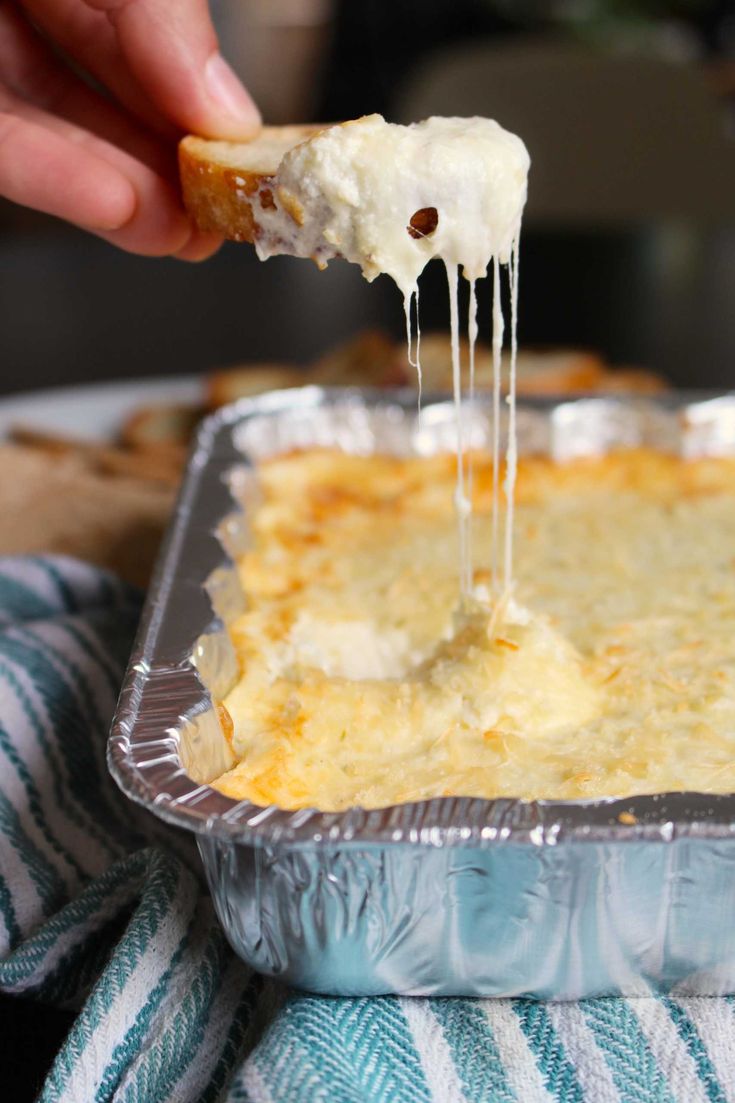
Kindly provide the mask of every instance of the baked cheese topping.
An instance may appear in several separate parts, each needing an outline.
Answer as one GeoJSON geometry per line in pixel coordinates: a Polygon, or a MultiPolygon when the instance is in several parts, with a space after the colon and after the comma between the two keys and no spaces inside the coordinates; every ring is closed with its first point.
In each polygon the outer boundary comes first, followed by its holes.
{"type": "MultiPolygon", "coordinates": [[[[213,784],[233,798],[292,808],[378,807],[443,795],[569,799],[682,790],[730,792],[735,784],[735,460],[685,461],[642,450],[555,466],[551,461],[523,459],[518,471],[516,585],[513,598],[492,602],[490,557],[478,556],[469,599],[457,613],[457,533],[453,511],[454,456],[408,459],[314,451],[269,461],[261,468],[265,499],[253,518],[254,544],[239,565],[250,608],[231,627],[243,675],[224,703],[233,721],[231,740],[238,764],[213,784]]],[[[475,529],[485,531],[492,505],[493,475],[487,456],[477,457],[472,487],[475,529]]]]}
{"type": "MultiPolygon", "coordinates": [[[[409,359],[416,368],[421,387],[418,308],[418,276],[434,256],[445,262],[448,280],[457,445],[455,504],[458,527],[458,559],[461,596],[466,600],[471,590],[472,559],[470,525],[471,504],[467,489],[473,475],[466,461],[462,411],[462,375],[459,340],[458,271],[470,281],[469,348],[469,392],[474,390],[474,350],[477,334],[476,284],[493,264],[493,457],[498,459],[501,352],[504,326],[501,307],[500,265],[509,265],[512,309],[506,499],[512,516],[515,469],[515,382],[518,245],[530,160],[523,141],[491,119],[434,117],[406,126],[388,123],[378,113],[322,130],[285,153],[275,178],[261,193],[256,248],[261,260],[278,253],[314,258],[322,266],[335,256],[359,264],[368,281],[384,272],[393,279],[403,294],[409,359]],[[413,359],[412,302],[415,296],[417,337],[413,359]]],[[[493,590],[500,594],[498,526],[499,494],[496,486],[491,522],[493,590]]],[[[507,595],[512,583],[512,521],[506,525],[502,588],[507,595]]]]}

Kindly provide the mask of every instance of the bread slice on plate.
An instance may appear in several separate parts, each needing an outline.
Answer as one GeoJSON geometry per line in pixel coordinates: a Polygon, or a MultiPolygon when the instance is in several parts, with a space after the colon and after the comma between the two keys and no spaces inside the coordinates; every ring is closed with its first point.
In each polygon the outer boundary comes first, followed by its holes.
{"type": "Polygon", "coordinates": [[[206,404],[209,409],[213,410],[244,397],[248,397],[269,391],[296,387],[310,381],[303,371],[294,366],[278,364],[268,364],[252,363],[217,369],[210,373],[206,381],[206,404]]]}
{"type": "Polygon", "coordinates": [[[310,366],[308,381],[327,386],[357,385],[362,386],[400,386],[415,382],[415,372],[408,363],[405,342],[397,343],[380,330],[366,330],[331,349],[310,366]]]}
{"type": "Polygon", "coordinates": [[[120,431],[120,441],[125,447],[138,450],[169,452],[173,449],[186,449],[197,425],[205,411],[193,405],[173,404],[153,404],[140,407],[127,417],[120,431]]]}
{"type": "Polygon", "coordinates": [[[273,201],[268,187],[278,170],[282,159],[287,152],[325,127],[323,123],[297,126],[264,127],[253,140],[246,142],[231,142],[205,139],[191,135],[184,138],[179,145],[179,165],[184,204],[197,225],[203,230],[217,232],[229,239],[242,242],[253,242],[257,231],[259,210],[273,201]]]}
{"type": "Polygon", "coordinates": [[[0,445],[0,461],[5,476],[0,482],[0,510],[4,519],[0,531],[0,554],[54,553],[71,555],[113,570],[135,585],[146,586],[174,501],[174,487],[128,474],[114,477],[89,467],[86,456],[75,452],[64,453],[18,444],[4,444],[0,445]]]}

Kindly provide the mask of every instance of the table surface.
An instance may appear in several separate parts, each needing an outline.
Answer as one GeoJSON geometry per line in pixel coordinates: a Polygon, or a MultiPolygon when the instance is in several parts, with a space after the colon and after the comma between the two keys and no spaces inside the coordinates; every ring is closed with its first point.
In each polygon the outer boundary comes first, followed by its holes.
{"type": "Polygon", "coordinates": [[[27,392],[0,399],[0,440],[6,438],[11,428],[17,425],[92,441],[104,441],[114,439],[125,419],[140,406],[151,404],[195,404],[203,398],[202,376],[185,375],[177,378],[160,377],[79,385],[27,392]]]}

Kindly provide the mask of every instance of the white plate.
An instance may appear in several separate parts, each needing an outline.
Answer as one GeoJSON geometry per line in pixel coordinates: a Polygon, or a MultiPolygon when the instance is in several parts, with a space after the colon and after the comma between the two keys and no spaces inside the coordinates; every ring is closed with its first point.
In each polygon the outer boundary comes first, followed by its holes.
{"type": "Polygon", "coordinates": [[[114,439],[127,417],[141,405],[170,404],[195,404],[202,401],[203,389],[201,377],[193,375],[169,378],[162,377],[73,386],[24,393],[0,399],[0,440],[6,438],[12,426],[17,425],[94,441],[108,441],[114,439]]]}

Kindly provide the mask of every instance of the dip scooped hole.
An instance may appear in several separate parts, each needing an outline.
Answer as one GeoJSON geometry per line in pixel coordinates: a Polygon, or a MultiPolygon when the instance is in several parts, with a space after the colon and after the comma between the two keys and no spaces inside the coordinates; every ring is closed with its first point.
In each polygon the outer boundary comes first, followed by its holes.
{"type": "Polygon", "coordinates": [[[418,210],[413,214],[407,227],[407,231],[412,238],[417,239],[430,236],[435,230],[438,224],[438,210],[434,207],[427,207],[418,210]]]}

